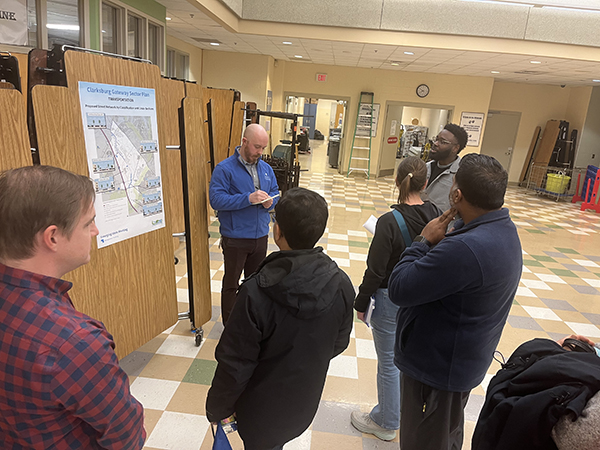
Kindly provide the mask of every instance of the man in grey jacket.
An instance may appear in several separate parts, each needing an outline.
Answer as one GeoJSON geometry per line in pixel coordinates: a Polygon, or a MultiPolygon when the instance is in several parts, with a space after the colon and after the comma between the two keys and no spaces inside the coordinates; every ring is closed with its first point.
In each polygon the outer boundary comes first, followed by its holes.
{"type": "Polygon", "coordinates": [[[432,161],[427,163],[427,176],[428,182],[425,191],[430,201],[444,211],[450,209],[449,199],[449,195],[455,176],[460,164],[460,158],[458,154],[466,146],[468,139],[468,133],[461,127],[455,124],[447,124],[443,130],[434,139],[430,154],[432,161]]]}

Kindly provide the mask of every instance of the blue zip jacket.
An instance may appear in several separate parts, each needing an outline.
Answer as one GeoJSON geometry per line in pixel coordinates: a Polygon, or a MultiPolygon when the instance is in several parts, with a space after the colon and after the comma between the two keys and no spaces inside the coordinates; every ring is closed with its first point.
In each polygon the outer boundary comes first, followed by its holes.
{"type": "Polygon", "coordinates": [[[456,392],[467,392],[481,383],[491,362],[516,293],[522,270],[522,250],[516,228],[510,219],[508,210],[504,208],[483,215],[465,225],[461,220],[457,221],[455,231],[451,232],[433,249],[423,243],[414,243],[406,249],[391,275],[388,284],[390,300],[399,306],[395,351],[395,364],[403,373],[425,384],[441,390],[456,392]]]}
{"type": "MultiPolygon", "coordinates": [[[[268,235],[270,218],[269,212],[262,204],[252,205],[249,200],[249,195],[255,191],[252,177],[239,160],[240,154],[238,145],[234,154],[221,162],[215,168],[210,182],[209,193],[210,204],[217,213],[220,224],[220,235],[230,238],[247,239],[257,239],[268,235]]],[[[278,195],[279,190],[273,169],[266,162],[258,160],[257,171],[260,182],[260,189],[270,196],[278,195]]],[[[277,201],[279,197],[273,200],[273,207],[277,201]]]]}

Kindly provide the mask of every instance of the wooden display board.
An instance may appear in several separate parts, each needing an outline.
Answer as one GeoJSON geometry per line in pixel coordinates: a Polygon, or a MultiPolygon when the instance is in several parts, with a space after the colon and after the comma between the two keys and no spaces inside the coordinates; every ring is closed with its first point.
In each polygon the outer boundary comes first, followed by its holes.
{"type": "MultiPolygon", "coordinates": [[[[140,347],[177,321],[177,301],[171,231],[171,223],[168,212],[165,216],[166,227],[134,237],[98,250],[93,239],[91,262],[68,274],[66,278],[74,283],[72,298],[77,309],[103,322],[115,339],[117,354],[121,357],[140,347]]],[[[81,174],[89,176],[78,93],[78,81],[84,81],[155,89],[160,96],[161,81],[159,68],[154,65],[73,51],[66,51],[64,58],[68,87],[38,85],[31,90],[41,163],[57,166],[81,174]]],[[[157,114],[163,184],[165,191],[169,192],[173,177],[169,176],[167,157],[164,150],[167,139],[165,132],[168,111],[163,101],[157,101],[157,114]]]]}
{"type": "MultiPolygon", "coordinates": [[[[231,133],[234,101],[234,91],[230,90],[209,88],[203,88],[203,94],[205,103],[211,100],[212,107],[214,158],[214,166],[229,156],[229,146],[231,133]]],[[[208,137],[208,123],[206,126],[206,134],[208,137]]]]}
{"type": "Polygon", "coordinates": [[[548,121],[542,135],[541,141],[538,149],[534,156],[534,163],[537,165],[548,165],[560,131],[560,120],[548,120],[548,121]]]}
{"type": "Polygon", "coordinates": [[[228,156],[234,153],[235,148],[241,144],[243,128],[244,124],[244,113],[245,103],[241,101],[236,101],[233,106],[233,112],[231,124],[231,129],[229,145],[229,151],[228,156]]]}
{"type": "Polygon", "coordinates": [[[541,127],[537,126],[534,131],[531,143],[530,144],[521,174],[519,178],[519,182],[525,181],[528,171],[528,170],[533,158],[533,154],[541,132],[541,127]]]}
{"type": "Polygon", "coordinates": [[[197,328],[211,319],[212,313],[209,246],[208,221],[208,184],[206,180],[206,173],[202,168],[205,156],[206,138],[203,127],[197,127],[198,120],[203,121],[204,115],[204,104],[202,98],[184,98],[183,105],[182,154],[181,153],[185,176],[183,183],[187,195],[183,197],[186,211],[187,249],[188,271],[188,287],[193,303],[193,321],[197,328]]]}
{"type": "MultiPolygon", "coordinates": [[[[156,98],[161,108],[165,111],[163,123],[164,129],[164,143],[160,142],[162,148],[165,148],[166,156],[166,166],[162,170],[167,172],[170,183],[163,187],[163,194],[165,198],[167,219],[171,224],[172,233],[180,233],[185,231],[181,161],[180,150],[175,148],[167,149],[166,147],[176,147],[180,145],[179,126],[179,109],[185,95],[184,81],[162,79],[156,98]]],[[[173,238],[174,249],[179,248],[179,238],[173,238]]]]}
{"type": "Polygon", "coordinates": [[[32,165],[32,160],[27,129],[27,125],[25,107],[23,96],[19,91],[12,88],[0,88],[0,172],[8,169],[32,165]]]}

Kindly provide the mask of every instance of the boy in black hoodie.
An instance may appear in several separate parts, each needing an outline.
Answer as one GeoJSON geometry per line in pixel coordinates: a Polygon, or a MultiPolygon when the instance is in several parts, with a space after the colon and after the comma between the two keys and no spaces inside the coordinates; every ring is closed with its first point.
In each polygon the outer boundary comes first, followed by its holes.
{"type": "Polygon", "coordinates": [[[273,229],[274,239],[280,250],[269,255],[261,264],[256,273],[243,282],[237,295],[236,303],[216,350],[217,368],[208,396],[206,406],[207,417],[212,423],[224,419],[235,413],[238,423],[238,430],[247,450],[268,450],[282,448],[283,444],[302,434],[309,426],[318,408],[330,360],[346,349],[352,327],[354,291],[350,278],[323,252],[321,247],[313,248],[324,232],[328,216],[327,202],[318,193],[302,188],[295,188],[288,191],[275,207],[276,219],[273,229]]]}

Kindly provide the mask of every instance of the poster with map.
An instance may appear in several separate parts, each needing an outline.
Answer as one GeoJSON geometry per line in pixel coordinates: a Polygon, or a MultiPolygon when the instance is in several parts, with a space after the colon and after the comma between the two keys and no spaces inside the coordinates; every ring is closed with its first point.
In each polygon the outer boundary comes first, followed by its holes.
{"type": "Polygon", "coordinates": [[[99,230],[97,243],[100,248],[164,227],[163,197],[159,151],[155,93],[153,89],[140,88],[83,82],[79,82],[80,101],[90,178],[93,180],[96,193],[96,224],[99,230]]]}

